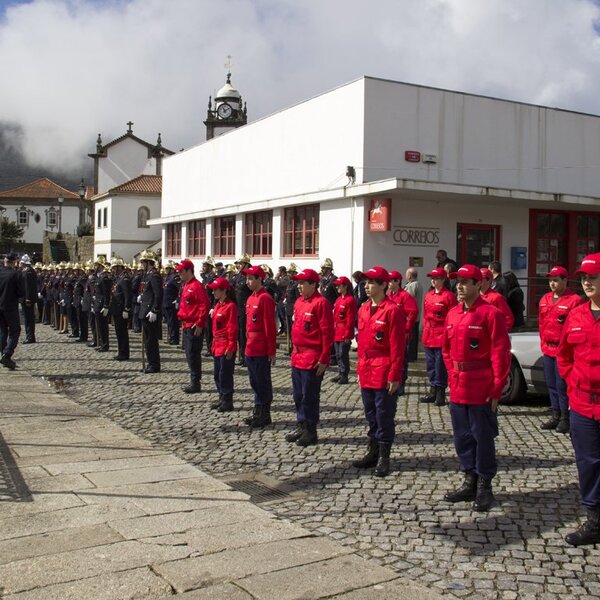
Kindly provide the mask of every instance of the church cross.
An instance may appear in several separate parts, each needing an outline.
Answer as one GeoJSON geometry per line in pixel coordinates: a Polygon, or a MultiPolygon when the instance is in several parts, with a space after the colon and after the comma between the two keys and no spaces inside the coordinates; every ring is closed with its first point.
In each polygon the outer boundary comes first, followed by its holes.
{"type": "Polygon", "coordinates": [[[132,133],[132,127],[134,123],[131,121],[130,121],[126,123],[128,127],[127,133],[132,133]]]}

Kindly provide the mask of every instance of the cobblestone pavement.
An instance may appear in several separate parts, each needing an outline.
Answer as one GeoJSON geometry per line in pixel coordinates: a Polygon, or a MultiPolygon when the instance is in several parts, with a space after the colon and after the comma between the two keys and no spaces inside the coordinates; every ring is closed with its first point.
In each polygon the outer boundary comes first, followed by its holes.
{"type": "Polygon", "coordinates": [[[211,363],[205,358],[204,393],[187,397],[179,387],[188,381],[185,360],[181,349],[161,344],[163,372],[152,375],[141,374],[140,335],[132,334],[132,362],[115,363],[111,353],[99,354],[81,344],[71,342],[48,327],[38,326],[38,344],[19,347],[16,357],[20,367],[47,379],[65,394],[219,478],[255,471],[287,483],[305,496],[270,504],[268,510],[359,550],[361,554],[406,576],[460,598],[545,599],[600,596],[600,550],[596,548],[570,548],[562,537],[580,522],[575,466],[569,436],[539,431],[539,424],[548,407],[540,400],[502,408],[498,444],[499,472],[494,484],[498,503],[489,514],[473,513],[468,506],[443,503],[442,495],[459,481],[448,410],[417,403],[426,386],[422,377],[414,373],[409,379],[408,396],[399,400],[397,442],[393,450],[393,474],[382,480],[352,467],[350,463],[364,452],[366,430],[357,385],[341,386],[324,382],[319,446],[302,449],[285,442],[284,435],[294,424],[288,358],[281,354],[274,370],[274,426],[263,431],[249,431],[242,421],[251,411],[250,389],[244,368],[236,369],[236,412],[219,416],[207,406],[214,400],[211,363]]]}

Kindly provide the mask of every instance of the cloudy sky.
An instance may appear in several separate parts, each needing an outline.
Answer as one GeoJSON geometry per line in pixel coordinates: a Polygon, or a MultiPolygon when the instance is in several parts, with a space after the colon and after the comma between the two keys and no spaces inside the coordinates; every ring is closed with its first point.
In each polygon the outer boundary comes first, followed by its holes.
{"type": "Polygon", "coordinates": [[[202,142],[208,96],[224,83],[226,55],[233,55],[233,82],[247,101],[250,121],[363,75],[369,75],[573,109],[600,114],[600,8],[598,0],[343,0],[0,0],[0,125],[16,126],[22,133],[15,138],[32,164],[76,173],[94,149],[98,131],[106,142],[125,132],[127,120],[134,120],[134,133],[153,142],[160,130],[164,145],[175,150],[202,142]]]}

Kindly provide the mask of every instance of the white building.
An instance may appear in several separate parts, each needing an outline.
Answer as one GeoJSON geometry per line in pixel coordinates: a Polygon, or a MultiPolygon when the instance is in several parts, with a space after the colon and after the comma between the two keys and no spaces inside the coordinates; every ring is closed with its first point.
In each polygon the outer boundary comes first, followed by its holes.
{"type": "Polygon", "coordinates": [[[27,245],[22,249],[32,253],[37,252],[41,254],[43,241],[45,232],[76,234],[78,226],[85,221],[90,204],[86,197],[87,190],[83,184],[78,192],[71,191],[44,177],[10,190],[0,192],[0,216],[15,222],[23,229],[23,242],[27,245]]]}
{"type": "MultiPolygon", "coordinates": [[[[460,263],[486,264],[495,259],[522,278],[544,275],[552,264],[564,264],[572,271],[583,255],[600,249],[600,120],[597,116],[379,79],[364,77],[166,159],[163,166],[162,216],[150,222],[163,226],[163,256],[169,258],[215,256],[228,263],[243,251],[274,266],[293,260],[301,266],[317,268],[323,258],[332,257],[338,276],[377,264],[402,270],[410,265],[421,266],[421,278],[435,263],[436,250],[443,248],[460,263]],[[388,204],[392,215],[388,227],[370,223],[371,209],[388,204]]],[[[530,285],[531,301],[540,292],[530,285]]]]}
{"type": "Polygon", "coordinates": [[[104,146],[99,133],[95,153],[89,155],[94,161],[94,195],[92,199],[94,215],[94,257],[103,256],[109,258],[116,255],[130,262],[141,250],[161,240],[161,227],[148,225],[149,220],[160,215],[161,193],[161,173],[163,157],[174,153],[163,147],[160,132],[156,144],[151,144],[135,136],[132,129],[133,123],[129,121],[127,132],[104,146]]]}

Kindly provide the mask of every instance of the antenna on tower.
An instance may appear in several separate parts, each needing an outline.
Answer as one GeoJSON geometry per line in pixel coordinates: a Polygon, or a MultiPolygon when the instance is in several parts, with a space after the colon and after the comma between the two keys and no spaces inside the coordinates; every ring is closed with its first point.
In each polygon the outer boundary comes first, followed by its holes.
{"type": "Polygon", "coordinates": [[[232,57],[229,53],[226,58],[227,58],[227,62],[223,65],[227,68],[227,83],[231,83],[231,69],[233,65],[232,61],[232,57]]]}

